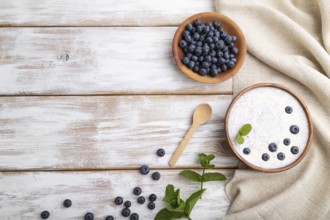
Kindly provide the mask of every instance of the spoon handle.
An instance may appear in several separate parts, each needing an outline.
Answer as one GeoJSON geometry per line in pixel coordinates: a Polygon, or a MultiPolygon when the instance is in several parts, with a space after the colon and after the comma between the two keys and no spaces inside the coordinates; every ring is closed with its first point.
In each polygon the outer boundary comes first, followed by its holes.
{"type": "Polygon", "coordinates": [[[179,158],[184,150],[190,139],[195,131],[198,127],[198,124],[194,123],[193,123],[189,130],[180,144],[177,148],[173,155],[172,156],[168,163],[170,167],[176,166],[175,165],[176,163],[179,158]]]}

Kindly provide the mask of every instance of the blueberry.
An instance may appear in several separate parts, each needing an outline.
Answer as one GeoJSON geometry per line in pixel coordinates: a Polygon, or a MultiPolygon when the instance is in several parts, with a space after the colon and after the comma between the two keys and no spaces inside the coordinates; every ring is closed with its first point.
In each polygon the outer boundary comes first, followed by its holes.
{"type": "Polygon", "coordinates": [[[125,201],[124,206],[127,208],[131,207],[131,202],[129,201],[125,201]]]}
{"type": "Polygon", "coordinates": [[[243,153],[247,155],[250,154],[250,149],[248,148],[244,148],[243,151],[243,153]]]}
{"type": "Polygon", "coordinates": [[[48,219],[50,215],[49,211],[45,210],[46,211],[41,212],[40,217],[43,219],[48,219]]]}
{"type": "Polygon", "coordinates": [[[201,42],[202,40],[203,42],[205,38],[202,34],[200,37],[201,42]]]}
{"type": "Polygon", "coordinates": [[[192,53],[193,52],[195,51],[196,47],[194,44],[190,44],[188,47],[188,51],[192,53]]]}
{"type": "Polygon", "coordinates": [[[226,44],[230,44],[232,40],[231,36],[229,35],[227,35],[224,40],[226,44]]]}
{"type": "Polygon", "coordinates": [[[211,62],[212,61],[212,57],[210,55],[206,55],[208,56],[205,56],[204,60],[206,61],[204,62],[211,62]]]}
{"type": "Polygon", "coordinates": [[[235,55],[233,54],[229,54],[229,58],[232,58],[230,59],[235,58],[235,55]]]}
{"type": "Polygon", "coordinates": [[[285,158],[285,154],[281,152],[277,154],[277,158],[280,160],[284,160],[285,158]]]}
{"type": "Polygon", "coordinates": [[[123,198],[119,196],[115,198],[115,204],[120,205],[123,203],[123,198]]]}
{"type": "Polygon", "coordinates": [[[231,50],[233,54],[236,54],[234,55],[238,54],[239,51],[237,47],[233,47],[231,50]]]}
{"type": "Polygon", "coordinates": [[[262,154],[262,160],[267,161],[269,160],[269,155],[267,153],[263,153],[265,154],[262,154]]]}
{"type": "Polygon", "coordinates": [[[200,36],[199,33],[196,32],[196,34],[195,32],[193,37],[195,41],[196,39],[196,41],[199,40],[200,36]]]}
{"type": "Polygon", "coordinates": [[[194,72],[198,73],[199,72],[199,68],[196,64],[195,67],[193,69],[194,72]]]}
{"type": "Polygon", "coordinates": [[[229,50],[228,46],[224,46],[222,50],[223,53],[224,51],[224,53],[229,51],[229,50]]]}
{"type": "Polygon", "coordinates": [[[94,218],[94,214],[90,212],[87,212],[84,217],[85,220],[93,220],[94,218]]]}
{"type": "Polygon", "coordinates": [[[290,126],[290,132],[293,134],[298,134],[299,132],[299,127],[295,125],[291,125],[293,126],[290,126]]]}
{"type": "Polygon", "coordinates": [[[237,38],[235,35],[232,35],[232,42],[236,42],[237,38]]]}
{"type": "Polygon", "coordinates": [[[207,70],[204,68],[200,68],[198,73],[202,76],[208,75],[207,74],[207,70]]]}
{"type": "Polygon", "coordinates": [[[223,31],[220,36],[223,40],[224,39],[227,37],[228,33],[225,31],[223,31]]]}
{"type": "Polygon", "coordinates": [[[196,45],[201,47],[202,45],[203,47],[203,42],[202,41],[198,41],[197,40],[196,45]]]}
{"type": "Polygon", "coordinates": [[[218,60],[218,64],[222,66],[224,63],[225,65],[225,59],[223,58],[219,58],[218,60]]]}
{"type": "Polygon", "coordinates": [[[190,35],[185,35],[184,38],[187,43],[193,42],[192,41],[192,39],[190,35]]]}
{"type": "Polygon", "coordinates": [[[195,20],[194,25],[197,26],[201,25],[202,23],[200,19],[196,19],[198,20],[195,20]]]}
{"type": "Polygon", "coordinates": [[[194,26],[190,32],[192,34],[194,34],[196,32],[196,28],[194,26]]]}
{"type": "Polygon", "coordinates": [[[186,30],[183,32],[183,36],[190,35],[190,32],[186,30]]]}
{"type": "Polygon", "coordinates": [[[299,148],[296,146],[292,146],[294,147],[290,147],[292,148],[290,149],[292,154],[298,154],[299,152],[299,148]]]}
{"type": "Polygon", "coordinates": [[[226,51],[223,55],[223,58],[227,60],[228,59],[230,58],[228,53],[226,51]]]}
{"type": "Polygon", "coordinates": [[[218,41],[216,44],[216,48],[219,49],[223,49],[225,45],[224,46],[224,41],[222,40],[218,41]]]}
{"type": "Polygon", "coordinates": [[[210,64],[209,62],[205,61],[203,61],[202,66],[204,68],[209,68],[210,64]]]}
{"type": "Polygon", "coordinates": [[[138,203],[140,204],[144,204],[145,202],[145,198],[143,196],[139,196],[137,200],[138,203]]]}
{"type": "Polygon", "coordinates": [[[204,57],[202,56],[201,55],[198,59],[198,61],[202,62],[203,60],[204,62],[204,57]]]}
{"type": "Polygon", "coordinates": [[[206,54],[209,52],[210,48],[206,45],[202,47],[202,51],[205,55],[206,54]]]}
{"type": "Polygon", "coordinates": [[[214,57],[212,59],[212,63],[214,63],[214,64],[218,62],[218,59],[214,57]]]}
{"type": "Polygon", "coordinates": [[[216,28],[220,28],[221,24],[219,21],[215,21],[214,24],[215,29],[216,28]]]}
{"type": "Polygon", "coordinates": [[[210,75],[210,76],[215,77],[218,75],[218,71],[217,68],[211,68],[210,75]]]}
{"type": "Polygon", "coordinates": [[[270,143],[268,146],[269,151],[273,152],[277,151],[277,145],[274,143],[270,143]]]}
{"type": "Polygon", "coordinates": [[[289,138],[285,138],[283,141],[283,144],[287,146],[290,145],[291,142],[289,138]]]}
{"type": "Polygon", "coordinates": [[[210,28],[208,26],[204,26],[203,29],[203,33],[206,34],[210,31],[210,28]]]}
{"type": "Polygon", "coordinates": [[[231,58],[230,61],[234,62],[235,64],[237,60],[236,59],[236,58],[231,58]]]}
{"type": "Polygon", "coordinates": [[[198,57],[194,55],[191,57],[191,60],[196,61],[194,62],[198,61],[198,57]]]}
{"type": "Polygon", "coordinates": [[[209,37],[213,37],[214,35],[214,30],[213,32],[212,30],[208,32],[207,35],[209,37]]]}
{"type": "Polygon", "coordinates": [[[144,165],[140,167],[140,173],[144,175],[148,174],[150,172],[150,168],[146,165],[144,165]]]}
{"type": "Polygon", "coordinates": [[[114,220],[114,217],[110,215],[106,217],[106,220],[114,220]]]}
{"type": "Polygon", "coordinates": [[[188,68],[193,69],[195,65],[195,62],[194,61],[190,61],[188,64],[188,68]]]}
{"type": "Polygon", "coordinates": [[[131,212],[129,208],[124,208],[121,212],[122,216],[126,217],[130,216],[131,212]]]}
{"type": "Polygon", "coordinates": [[[155,209],[155,203],[153,202],[149,202],[148,207],[150,210],[151,210],[155,209]]]}
{"type": "Polygon", "coordinates": [[[288,106],[285,107],[285,112],[289,114],[291,114],[293,110],[292,107],[288,106]]]}
{"type": "Polygon", "coordinates": [[[69,199],[65,199],[63,203],[64,207],[68,207],[67,208],[71,206],[72,205],[72,201],[69,199]]]}
{"type": "Polygon", "coordinates": [[[219,38],[215,36],[213,38],[213,42],[215,42],[215,43],[219,41],[219,38]]]}
{"type": "Polygon", "coordinates": [[[227,66],[224,64],[222,64],[221,67],[222,72],[228,71],[227,70],[227,66]]]}
{"type": "Polygon", "coordinates": [[[159,172],[154,172],[152,175],[152,179],[157,181],[158,180],[159,180],[161,176],[159,172]]]}
{"type": "Polygon", "coordinates": [[[133,213],[130,217],[130,220],[139,220],[139,215],[137,213],[133,213]]]}
{"type": "MultiPolygon", "coordinates": [[[[159,148],[157,151],[157,155],[160,157],[163,157],[165,154],[165,150],[163,148],[159,148]]],[[[195,57],[194,55],[193,57],[195,57]]],[[[196,58],[197,58],[197,57],[196,56],[196,58]]]]}
{"type": "Polygon", "coordinates": [[[213,41],[214,40],[210,37],[207,37],[206,40],[207,43],[212,43],[213,41]]]}
{"type": "Polygon", "coordinates": [[[202,33],[203,29],[203,25],[200,25],[196,27],[196,31],[199,33],[202,33]]]}
{"type": "Polygon", "coordinates": [[[186,30],[191,31],[193,30],[193,25],[192,24],[189,24],[186,26],[186,30]]]}
{"type": "Polygon", "coordinates": [[[213,24],[211,22],[207,22],[206,25],[211,28],[213,28],[213,24]]]}
{"type": "Polygon", "coordinates": [[[223,53],[224,52],[221,51],[217,52],[217,54],[218,58],[222,58],[223,54],[223,53]]]}
{"type": "Polygon", "coordinates": [[[194,52],[196,56],[200,56],[202,53],[202,47],[198,46],[195,50],[195,52],[194,52]]]}
{"type": "Polygon", "coordinates": [[[187,48],[183,48],[182,50],[185,54],[186,53],[188,52],[187,48]]]}
{"type": "Polygon", "coordinates": [[[235,65],[236,64],[232,61],[230,61],[227,63],[227,67],[230,69],[232,69],[235,65]]]}
{"type": "Polygon", "coordinates": [[[181,40],[179,44],[181,48],[185,48],[187,46],[187,42],[185,40],[181,40]]]}
{"type": "Polygon", "coordinates": [[[193,54],[191,53],[187,53],[187,57],[190,59],[191,58],[193,54]]]}
{"type": "Polygon", "coordinates": [[[149,197],[149,201],[152,202],[156,201],[157,200],[157,196],[154,194],[150,194],[149,197]]]}
{"type": "Polygon", "coordinates": [[[190,60],[187,56],[183,58],[182,62],[187,65],[189,62],[190,60]]]}

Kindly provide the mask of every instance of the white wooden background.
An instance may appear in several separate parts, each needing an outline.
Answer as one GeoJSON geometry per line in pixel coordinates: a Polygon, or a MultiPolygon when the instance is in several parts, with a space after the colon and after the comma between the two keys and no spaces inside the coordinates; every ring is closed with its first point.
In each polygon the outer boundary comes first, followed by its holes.
{"type": "MultiPolygon", "coordinates": [[[[225,113],[232,97],[232,80],[214,85],[197,83],[182,74],[176,67],[172,59],[171,41],[177,26],[186,18],[195,13],[214,10],[213,0],[97,0],[89,1],[73,0],[69,1],[61,0],[35,1],[31,0],[2,0],[0,6],[0,213],[1,219],[39,219],[40,211],[47,210],[51,212],[51,219],[82,219],[86,211],[93,211],[98,220],[111,213],[121,220],[120,209],[113,204],[113,199],[120,194],[131,201],[136,200],[130,191],[136,186],[142,186],[145,196],[155,192],[159,197],[155,211],[148,211],[146,207],[133,203],[132,211],[139,212],[141,219],[152,219],[158,210],[165,205],[160,201],[168,182],[182,188],[183,198],[199,188],[197,184],[183,179],[177,175],[184,168],[198,168],[197,157],[198,152],[215,153],[217,170],[224,173],[230,178],[238,162],[226,145],[223,125],[225,113]],[[193,111],[197,105],[206,102],[213,107],[213,115],[209,122],[199,128],[175,168],[169,169],[167,162],[189,128],[193,111]],[[159,182],[152,181],[150,176],[141,176],[137,169],[143,164],[147,164],[154,170],[159,170],[163,176],[159,182]],[[61,204],[67,197],[73,200],[73,206],[67,210],[61,204]],[[156,157],[155,152],[162,146],[168,154],[162,158],[156,157]]],[[[225,182],[206,183],[208,190],[193,212],[192,219],[219,219],[225,215],[230,204],[224,192],[225,182]]]]}

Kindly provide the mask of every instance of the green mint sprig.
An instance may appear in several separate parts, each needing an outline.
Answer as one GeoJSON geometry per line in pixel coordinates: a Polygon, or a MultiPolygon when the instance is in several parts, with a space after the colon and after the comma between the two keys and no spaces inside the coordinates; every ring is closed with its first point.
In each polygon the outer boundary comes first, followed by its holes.
{"type": "Polygon", "coordinates": [[[208,155],[201,153],[198,158],[200,163],[203,168],[202,175],[194,171],[190,170],[185,170],[178,174],[193,181],[198,182],[201,184],[200,190],[197,191],[191,194],[189,198],[185,201],[180,198],[180,189],[175,190],[173,185],[170,184],[166,186],[165,196],[163,199],[164,202],[168,203],[167,207],[159,211],[156,216],[154,220],[170,220],[184,218],[191,220],[190,215],[195,205],[199,199],[201,199],[202,194],[207,190],[203,188],[203,182],[214,181],[225,181],[226,179],[225,175],[218,173],[214,172],[206,173],[206,169],[212,169],[216,166],[210,162],[216,157],[212,154],[208,155]]]}
{"type": "Polygon", "coordinates": [[[242,126],[239,131],[237,135],[236,139],[239,144],[243,144],[244,142],[244,136],[246,136],[250,133],[252,129],[252,125],[250,124],[246,124],[242,126]]]}

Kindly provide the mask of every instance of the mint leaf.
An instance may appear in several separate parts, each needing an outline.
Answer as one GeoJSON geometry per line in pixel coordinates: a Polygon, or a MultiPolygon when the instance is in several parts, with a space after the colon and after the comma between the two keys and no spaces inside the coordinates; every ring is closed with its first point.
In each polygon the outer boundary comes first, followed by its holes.
{"type": "Polygon", "coordinates": [[[168,208],[166,209],[172,212],[179,212],[184,213],[185,203],[182,199],[181,202],[179,206],[175,208],[174,208],[170,205],[169,205],[165,208],[168,208]]]}
{"type": "Polygon", "coordinates": [[[185,215],[184,213],[176,212],[172,212],[165,208],[161,210],[160,210],[155,217],[155,220],[169,220],[178,219],[186,216],[185,215]]]}
{"type": "Polygon", "coordinates": [[[211,154],[207,156],[208,160],[209,161],[213,161],[211,160],[215,159],[215,155],[211,154]]]}
{"type": "Polygon", "coordinates": [[[224,174],[218,173],[204,173],[202,177],[202,181],[204,182],[213,181],[224,181],[226,180],[226,176],[222,175],[224,174]]]}
{"type": "Polygon", "coordinates": [[[179,175],[183,176],[189,179],[197,182],[201,182],[201,175],[195,172],[196,171],[187,170],[183,170],[185,171],[181,171],[179,175]]]}
{"type": "Polygon", "coordinates": [[[243,125],[239,131],[239,133],[241,136],[245,136],[249,134],[251,132],[252,128],[251,124],[247,124],[243,125]]]}
{"type": "Polygon", "coordinates": [[[238,132],[236,139],[239,144],[243,144],[244,143],[244,139],[238,132]]]}
{"type": "Polygon", "coordinates": [[[175,207],[179,207],[181,203],[183,200],[180,199],[180,189],[177,189],[175,193],[176,195],[176,201],[175,199],[176,202],[175,207]]]}
{"type": "Polygon", "coordinates": [[[210,162],[211,161],[216,157],[213,154],[207,155],[203,153],[199,154],[199,161],[202,167],[208,169],[214,168],[214,164],[213,166],[210,162]]]}
{"type": "Polygon", "coordinates": [[[207,189],[203,189],[201,190],[200,190],[194,193],[186,200],[185,211],[186,214],[188,218],[190,218],[190,214],[195,205],[199,199],[205,191],[207,189]]]}
{"type": "Polygon", "coordinates": [[[165,197],[164,195],[163,201],[166,202],[171,203],[172,200],[173,202],[173,199],[176,201],[177,196],[174,190],[174,186],[170,184],[168,185],[167,186],[165,192],[165,197]]]}

